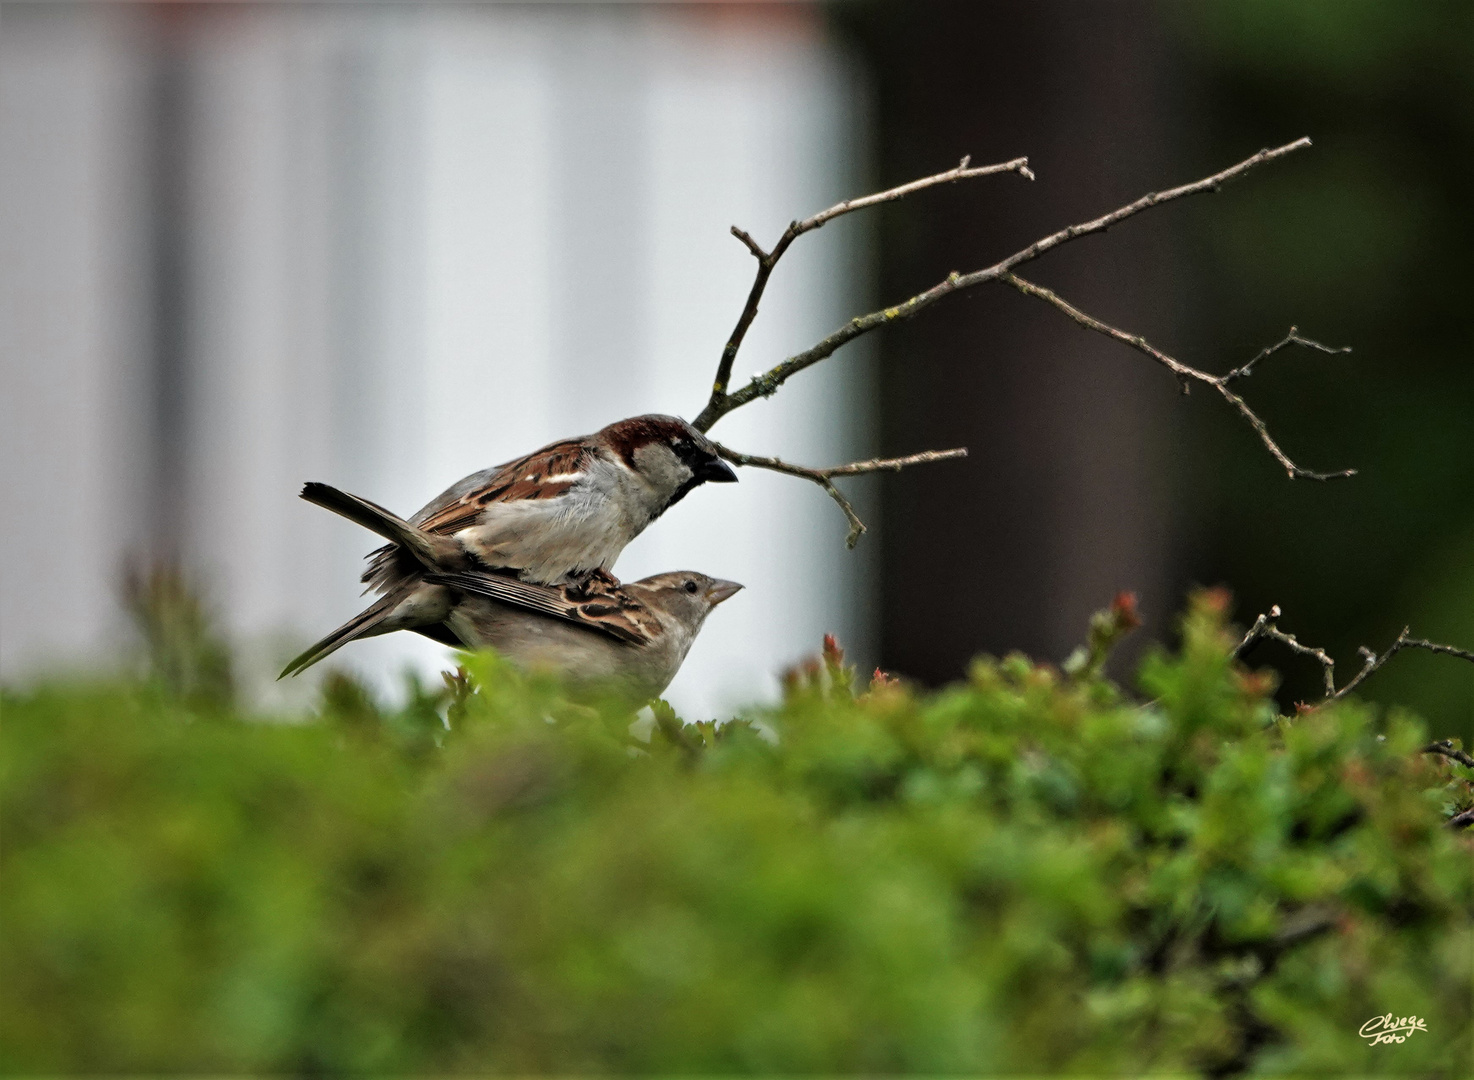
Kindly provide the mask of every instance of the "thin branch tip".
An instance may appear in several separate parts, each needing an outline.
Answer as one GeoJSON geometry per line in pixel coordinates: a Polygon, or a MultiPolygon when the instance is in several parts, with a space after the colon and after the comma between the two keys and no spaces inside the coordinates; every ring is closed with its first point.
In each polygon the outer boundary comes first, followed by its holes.
{"type": "MultiPolygon", "coordinates": [[[[933,287],[898,304],[854,318],[809,349],[789,357],[770,369],[761,381],[754,381],[735,391],[728,392],[729,367],[724,367],[716,381],[724,393],[712,396],[695,425],[705,431],[725,414],[773,391],[793,375],[821,361],[860,336],[900,320],[909,319],[932,304],[956,292],[1003,278],[1005,274],[1065,243],[1106,230],[1131,216],[1171,201],[1208,192],[1258,166],[1309,144],[1303,140],[1277,148],[1263,150],[1212,176],[1171,189],[1149,193],[1094,220],[1071,225],[1041,239],[989,267],[966,274],[954,274],[933,287]]],[[[850,200],[798,224],[801,231],[817,227],[832,216],[896,198],[920,189],[961,178],[963,171],[955,169],[862,199],[850,200]]],[[[789,230],[774,248],[767,263],[760,267],[758,280],[727,351],[733,351],[746,330],[769,269],[800,230],[789,230]]],[[[1022,175],[1028,158],[1019,158],[1002,164],[966,170],[967,177],[1012,170],[1022,175]]]]}
{"type": "MultiPolygon", "coordinates": [[[[1250,373],[1254,364],[1288,345],[1310,341],[1299,338],[1292,332],[1279,342],[1262,350],[1247,363],[1222,375],[1215,376],[1185,364],[1153,346],[1141,335],[1128,333],[1083,312],[1051,290],[1022,278],[1010,270],[1002,270],[996,279],[1022,293],[1050,304],[1080,326],[1115,340],[1146,355],[1173,374],[1184,392],[1196,381],[1212,387],[1249,423],[1265,447],[1285,471],[1290,479],[1304,478],[1323,482],[1355,475],[1354,469],[1323,473],[1301,467],[1288,457],[1269,433],[1266,425],[1243,398],[1228,388],[1231,382],[1250,373]]],[[[1330,351],[1327,347],[1311,342],[1311,346],[1330,351]]]]}
{"type": "Polygon", "coordinates": [[[714,447],[723,459],[736,465],[762,468],[811,481],[824,489],[844,513],[850,528],[846,541],[847,547],[853,549],[867,528],[845,496],[833,482],[833,477],[861,475],[885,471],[898,471],[909,466],[959,458],[967,456],[966,448],[922,452],[897,458],[876,458],[823,468],[815,468],[786,462],[779,458],[750,455],[714,442],[714,447]]]}
{"type": "MultiPolygon", "coordinates": [[[[1230,653],[1231,658],[1238,659],[1255,642],[1265,639],[1278,641],[1297,653],[1313,657],[1322,665],[1324,695],[1320,702],[1304,707],[1305,711],[1314,711],[1329,703],[1343,699],[1402,650],[1412,648],[1448,655],[1474,662],[1474,652],[1410,636],[1411,626],[1405,626],[1385,652],[1379,654],[1364,645],[1358,647],[1357,652],[1363,662],[1360,671],[1339,689],[1335,685],[1334,673],[1335,662],[1324,649],[1302,645],[1293,635],[1284,633],[1275,625],[1282,612],[1278,605],[1272,605],[1268,612],[1259,616],[1240,642],[1230,653]]],[[[1440,752],[1436,743],[1427,748],[1424,752],[1440,752]]]]}
{"type": "Polygon", "coordinates": [[[768,259],[768,255],[749,233],[734,224],[730,228],[731,234],[743,243],[760,263],[768,259]]]}
{"type": "Polygon", "coordinates": [[[1474,768],[1474,757],[1462,750],[1453,746],[1452,740],[1444,739],[1434,742],[1423,748],[1423,753],[1437,754],[1458,762],[1468,768],[1474,768]]]}
{"type": "Polygon", "coordinates": [[[1017,172],[1032,180],[1025,156],[998,164],[971,168],[968,154],[956,168],[873,194],[843,201],[806,219],[792,221],[770,251],[766,251],[744,230],[733,224],[731,233],[745,244],[759,264],[746,303],[723,349],[712,391],[704,408],[692,423],[700,431],[708,431],[722,416],[760,396],[770,396],[786,378],[753,380],[738,394],[729,393],[732,365],[754,318],[773,269],[794,240],[805,233],[820,228],[835,217],[901,198],[911,193],[941,184],[1008,171],[1017,172]]]}

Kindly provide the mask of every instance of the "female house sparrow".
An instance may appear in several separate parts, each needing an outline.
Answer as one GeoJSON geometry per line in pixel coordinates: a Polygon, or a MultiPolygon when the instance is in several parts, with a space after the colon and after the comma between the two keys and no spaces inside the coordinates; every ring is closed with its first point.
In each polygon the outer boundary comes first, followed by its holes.
{"type": "Polygon", "coordinates": [[[363,580],[385,596],[290,663],[283,675],[304,669],[353,639],[404,629],[416,630],[446,644],[458,641],[443,625],[455,602],[447,588],[422,580],[425,569],[450,570],[476,567],[507,572],[534,584],[558,585],[606,574],[625,546],[651,522],[701,482],[735,482],[736,476],[706,437],[679,418],[649,414],[619,421],[589,436],[556,442],[522,458],[463,478],[406,521],[373,503],[323,484],[307,483],[301,497],[367,526],[392,542],[372,553],[363,580]]]}
{"type": "Polygon", "coordinates": [[[534,586],[478,571],[428,574],[429,581],[454,589],[458,597],[446,623],[467,648],[491,647],[523,670],[553,670],[575,687],[600,685],[642,703],[660,695],[672,681],[711,610],[743,588],[738,583],[716,579],[694,571],[669,572],[587,594],[576,586],[534,586]],[[538,610],[532,610],[527,593],[538,591],[538,610]]]}

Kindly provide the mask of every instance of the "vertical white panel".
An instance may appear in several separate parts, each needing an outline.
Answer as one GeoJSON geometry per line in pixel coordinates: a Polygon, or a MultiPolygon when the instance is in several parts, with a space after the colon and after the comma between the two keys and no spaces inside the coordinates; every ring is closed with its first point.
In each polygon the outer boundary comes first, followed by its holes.
{"type": "Polygon", "coordinates": [[[148,56],[128,12],[32,8],[7,10],[0,42],[0,423],[0,563],[0,675],[7,679],[60,665],[106,662],[116,656],[127,631],[118,600],[123,559],[145,543],[150,401],[147,348],[149,258],[139,133],[146,104],[148,56]]]}
{"type": "Polygon", "coordinates": [[[331,535],[324,517],[294,499],[304,477],[322,473],[332,460],[332,339],[329,247],[331,194],[326,185],[329,127],[324,73],[325,43],[292,13],[221,7],[195,25],[188,56],[185,143],[188,156],[185,277],[184,396],[188,411],[185,445],[185,556],[242,646],[246,684],[259,692],[271,686],[269,660],[252,649],[270,630],[318,618],[332,597],[325,540],[331,535]]]}
{"type": "Polygon", "coordinates": [[[555,311],[552,364],[560,385],[559,405],[572,431],[593,430],[622,417],[655,411],[649,395],[649,323],[647,306],[653,221],[647,193],[651,177],[648,89],[652,66],[658,61],[646,24],[628,7],[607,7],[570,14],[556,14],[543,21],[544,48],[555,93],[551,125],[555,183],[550,236],[554,269],[550,292],[555,311]]]}
{"type": "Polygon", "coordinates": [[[534,25],[514,15],[448,12],[435,24],[427,68],[425,232],[426,412],[422,420],[427,451],[422,503],[466,473],[502,461],[561,434],[554,400],[556,382],[550,368],[550,222],[549,90],[534,25]]]}

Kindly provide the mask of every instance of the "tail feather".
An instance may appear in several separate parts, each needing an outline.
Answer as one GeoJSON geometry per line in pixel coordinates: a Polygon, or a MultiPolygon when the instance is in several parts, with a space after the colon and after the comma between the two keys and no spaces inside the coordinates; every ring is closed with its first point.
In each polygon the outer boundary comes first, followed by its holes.
{"type": "Polygon", "coordinates": [[[375,503],[320,482],[309,482],[304,485],[300,498],[338,514],[401,546],[429,569],[436,570],[455,568],[465,560],[460,546],[450,538],[426,532],[375,503]]]}
{"type": "Polygon", "coordinates": [[[387,595],[311,646],[288,663],[279,676],[278,680],[299,673],[332,653],[349,641],[383,632],[376,628],[404,598],[403,591],[398,590],[387,595]]]}

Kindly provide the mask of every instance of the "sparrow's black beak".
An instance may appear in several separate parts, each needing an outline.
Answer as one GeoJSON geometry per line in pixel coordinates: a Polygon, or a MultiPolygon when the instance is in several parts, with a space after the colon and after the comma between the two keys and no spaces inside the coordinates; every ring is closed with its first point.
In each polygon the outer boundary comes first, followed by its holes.
{"type": "Polygon", "coordinates": [[[725,461],[714,457],[702,463],[696,470],[696,477],[702,482],[737,482],[738,478],[735,472],[725,461]]]}

